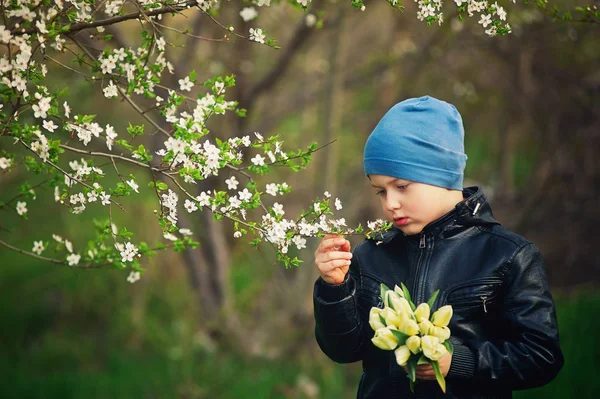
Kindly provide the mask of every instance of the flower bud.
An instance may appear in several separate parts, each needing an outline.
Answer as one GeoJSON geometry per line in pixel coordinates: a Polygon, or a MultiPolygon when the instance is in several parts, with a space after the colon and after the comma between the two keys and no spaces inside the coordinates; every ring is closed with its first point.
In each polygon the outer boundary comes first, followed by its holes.
{"type": "Polygon", "coordinates": [[[429,321],[430,313],[430,309],[428,304],[426,303],[421,303],[415,310],[414,314],[417,321],[420,322],[422,317],[423,318],[429,321]]]}
{"type": "Polygon", "coordinates": [[[398,365],[403,366],[405,366],[411,354],[411,353],[407,346],[403,345],[399,347],[394,351],[396,357],[396,361],[398,365]]]}
{"type": "Polygon", "coordinates": [[[399,314],[405,313],[412,316],[413,313],[409,303],[404,297],[400,297],[396,292],[392,291],[386,291],[386,297],[388,297],[392,308],[399,314]]]}
{"type": "Polygon", "coordinates": [[[374,337],[372,339],[373,344],[377,347],[384,350],[392,350],[396,348],[398,344],[398,341],[392,332],[390,327],[383,327],[385,328],[378,329],[375,333],[374,337]]]}
{"type": "Polygon", "coordinates": [[[424,355],[431,360],[437,361],[445,355],[447,351],[445,347],[440,343],[438,338],[430,335],[426,335],[421,338],[421,345],[424,355]]]}
{"type": "Polygon", "coordinates": [[[399,301],[401,298],[395,292],[390,290],[386,292],[385,297],[385,302],[386,306],[390,306],[394,311],[399,312],[401,311],[401,304],[400,306],[399,301]]]}
{"type": "Polygon", "coordinates": [[[394,292],[398,294],[400,296],[398,297],[404,298],[404,293],[400,286],[395,285],[394,290],[394,292]]]}
{"type": "Polygon", "coordinates": [[[412,336],[418,334],[420,330],[418,325],[415,320],[414,320],[410,318],[404,318],[401,325],[399,326],[399,330],[403,333],[407,335],[412,336]]]}
{"type": "Polygon", "coordinates": [[[418,324],[419,328],[419,329],[422,335],[428,335],[430,331],[433,327],[433,324],[428,320],[424,319],[418,324]]]}
{"type": "Polygon", "coordinates": [[[442,343],[450,337],[450,333],[451,333],[450,329],[447,327],[439,327],[435,326],[430,330],[429,334],[438,338],[439,338],[440,343],[442,343]]]}
{"type": "Polygon", "coordinates": [[[388,308],[383,309],[382,315],[385,318],[386,326],[394,326],[397,330],[402,323],[402,321],[401,316],[396,313],[392,308],[386,307],[388,308]]]}
{"type": "Polygon", "coordinates": [[[448,325],[453,313],[451,305],[446,305],[437,310],[433,315],[431,320],[434,325],[440,327],[444,327],[448,325]]]}
{"type": "Polygon", "coordinates": [[[410,337],[406,340],[406,345],[410,351],[414,354],[420,353],[421,349],[421,338],[417,335],[415,335],[410,337]]]}
{"type": "Polygon", "coordinates": [[[381,319],[382,313],[384,309],[376,308],[378,307],[372,307],[369,316],[369,323],[373,330],[376,331],[381,328],[385,327],[381,319]]]}

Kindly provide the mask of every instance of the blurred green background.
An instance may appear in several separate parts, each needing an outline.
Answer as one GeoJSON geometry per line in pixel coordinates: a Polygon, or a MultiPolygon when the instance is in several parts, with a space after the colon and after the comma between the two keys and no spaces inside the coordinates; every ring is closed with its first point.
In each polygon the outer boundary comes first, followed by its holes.
{"type": "MultiPolygon", "coordinates": [[[[375,196],[370,193],[362,171],[362,145],[379,119],[390,106],[404,98],[429,94],[455,104],[464,118],[467,156],[466,184],[483,185],[499,222],[532,240],[542,251],[556,302],[565,366],[555,381],[543,388],[514,393],[516,398],[598,398],[600,381],[596,376],[600,306],[599,238],[600,148],[600,29],[597,24],[554,22],[533,6],[506,4],[513,35],[490,39],[471,18],[461,25],[451,13],[443,26],[428,27],[415,19],[415,5],[408,1],[403,15],[384,4],[369,4],[365,12],[356,11],[346,4],[313,0],[311,11],[325,22],[322,29],[307,26],[304,14],[286,3],[259,9],[259,20],[244,23],[240,17],[241,2],[222,3],[218,16],[223,21],[232,21],[239,33],[260,25],[283,47],[278,51],[237,39],[226,43],[193,40],[164,31],[171,42],[184,46],[166,50],[176,69],[169,86],[195,68],[200,81],[215,74],[236,74],[237,86],[227,94],[249,110],[245,119],[227,117],[211,120],[211,131],[221,139],[259,131],[264,135],[281,134],[286,150],[337,141],[316,153],[309,168],[296,174],[278,169],[259,183],[288,182],[293,193],[280,199],[289,214],[297,214],[326,189],[344,202],[340,213],[351,226],[381,217],[375,196]]],[[[269,247],[251,248],[246,239],[234,240],[228,222],[212,223],[210,214],[199,212],[189,215],[181,209],[181,227],[191,228],[201,245],[195,252],[160,253],[143,264],[147,271],[135,285],[126,282],[127,271],[108,269],[80,270],[48,264],[0,246],[0,398],[355,398],[361,364],[337,365],[325,357],[314,342],[311,295],[316,273],[311,260],[317,241],[298,254],[306,262],[296,269],[284,270],[269,247]]],[[[35,240],[50,241],[53,233],[70,239],[79,251],[94,237],[92,220],[107,218],[106,209],[91,206],[81,215],[73,215],[55,204],[51,190],[40,186],[29,206],[28,221],[5,209],[0,212],[0,240],[29,251],[35,240]]],[[[69,86],[69,102],[81,113],[97,113],[99,122],[112,124],[122,134],[128,123],[147,123],[126,104],[102,98],[99,87],[66,70],[52,69],[49,88],[69,86]]],[[[152,210],[159,206],[143,172],[121,165],[121,174],[133,173],[140,182],[140,193],[125,201],[127,212],[114,212],[115,224],[134,232],[133,241],[162,239],[152,210]]],[[[206,17],[190,11],[186,17],[165,17],[164,24],[189,27],[200,37],[222,37],[223,31],[206,17]]],[[[9,201],[26,179],[33,186],[44,179],[21,168],[0,175],[0,201],[9,201]]],[[[139,33],[132,22],[108,28],[115,38],[109,43],[91,41],[92,46],[135,46],[139,33]]],[[[159,134],[138,139],[155,150],[163,147],[159,134]]],[[[198,185],[199,191],[225,185],[220,179],[198,185]]],[[[17,152],[9,139],[0,137],[0,149],[17,152]]],[[[119,180],[109,172],[103,184],[111,187],[119,180]]],[[[92,142],[87,149],[106,149],[103,143],[92,142]]],[[[562,7],[586,2],[556,1],[562,7]]],[[[66,154],[63,162],[81,157],[66,154]]],[[[354,246],[361,237],[351,237],[354,246]]]]}

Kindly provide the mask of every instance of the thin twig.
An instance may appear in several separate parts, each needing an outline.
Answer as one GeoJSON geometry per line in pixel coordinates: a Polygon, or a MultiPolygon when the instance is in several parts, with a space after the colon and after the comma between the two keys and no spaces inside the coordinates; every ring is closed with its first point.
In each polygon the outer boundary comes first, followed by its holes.
{"type": "Polygon", "coordinates": [[[18,252],[22,254],[28,255],[41,260],[47,261],[58,264],[67,264],[65,263],[67,262],[56,259],[44,257],[36,254],[32,252],[26,251],[15,247],[1,240],[0,241],[0,245],[2,245],[14,251],[18,252]]]}
{"type": "MultiPolygon", "coordinates": [[[[107,26],[134,19],[138,19],[143,16],[150,17],[184,10],[192,6],[197,5],[197,1],[193,0],[192,1],[188,1],[176,6],[168,6],[148,11],[142,11],[109,18],[93,22],[84,22],[72,24],[68,28],[61,32],[63,34],[69,34],[83,30],[100,26],[107,26]]],[[[26,34],[32,34],[38,31],[34,26],[26,29],[22,29],[11,33],[15,36],[20,36],[26,34]]]]}
{"type": "Polygon", "coordinates": [[[179,33],[193,38],[209,41],[217,42],[221,42],[228,41],[228,39],[227,35],[224,35],[224,37],[220,39],[210,38],[194,35],[185,31],[182,31],[156,22],[153,23],[165,29],[179,33]]]}

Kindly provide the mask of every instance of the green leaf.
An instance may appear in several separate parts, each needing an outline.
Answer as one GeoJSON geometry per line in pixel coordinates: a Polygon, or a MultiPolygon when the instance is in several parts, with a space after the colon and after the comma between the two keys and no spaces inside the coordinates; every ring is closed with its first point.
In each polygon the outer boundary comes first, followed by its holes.
{"type": "Polygon", "coordinates": [[[446,392],[446,383],[444,377],[441,372],[438,361],[431,361],[432,366],[436,376],[436,379],[440,387],[445,394],[446,392]]]}
{"type": "Polygon", "coordinates": [[[408,301],[413,312],[416,310],[416,307],[412,301],[410,294],[407,288],[404,284],[405,283],[401,283],[402,290],[404,294],[405,299],[408,301]]]}
{"type": "Polygon", "coordinates": [[[418,360],[416,365],[429,364],[429,362],[428,358],[425,357],[425,355],[421,355],[418,360]]]}
{"type": "Polygon", "coordinates": [[[434,308],[433,307],[433,305],[439,293],[439,289],[433,293],[431,297],[428,301],[427,303],[430,309],[434,308]]]}
{"type": "Polygon", "coordinates": [[[454,350],[454,346],[453,345],[450,341],[447,340],[443,342],[443,344],[446,348],[450,354],[452,354],[454,350]]]}
{"type": "MultiPolygon", "coordinates": [[[[417,360],[416,356],[412,355],[408,359],[407,363],[408,375],[409,380],[414,384],[416,380],[416,370],[417,360]]],[[[414,390],[414,386],[413,385],[413,390],[414,390]]]]}
{"type": "Polygon", "coordinates": [[[409,292],[406,286],[401,281],[401,287],[404,294],[404,296],[410,303],[411,301],[411,297],[409,292]]]}
{"type": "Polygon", "coordinates": [[[382,301],[385,301],[385,293],[390,290],[385,284],[381,283],[380,290],[381,288],[381,295],[382,301]]]}
{"type": "Polygon", "coordinates": [[[398,345],[400,346],[404,345],[409,336],[397,330],[390,329],[390,330],[395,337],[397,340],[398,338],[398,345]]]}

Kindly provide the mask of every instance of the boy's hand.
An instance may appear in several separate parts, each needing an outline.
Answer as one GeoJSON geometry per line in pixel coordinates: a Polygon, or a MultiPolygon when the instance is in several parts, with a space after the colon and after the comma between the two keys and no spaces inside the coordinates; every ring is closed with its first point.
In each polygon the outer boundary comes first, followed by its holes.
{"type": "Polygon", "coordinates": [[[330,284],[341,284],[344,280],[349,268],[352,255],[350,251],[350,242],[341,236],[337,235],[326,235],[315,252],[315,264],[323,280],[330,284]]]}
{"type": "MultiPolygon", "coordinates": [[[[416,378],[423,380],[436,380],[435,373],[431,364],[416,365],[416,378]]],[[[452,358],[452,354],[448,352],[445,356],[438,360],[440,370],[443,376],[446,377],[448,373],[450,366],[452,358]]],[[[408,370],[406,366],[403,366],[403,368],[408,374],[408,370]]]]}

